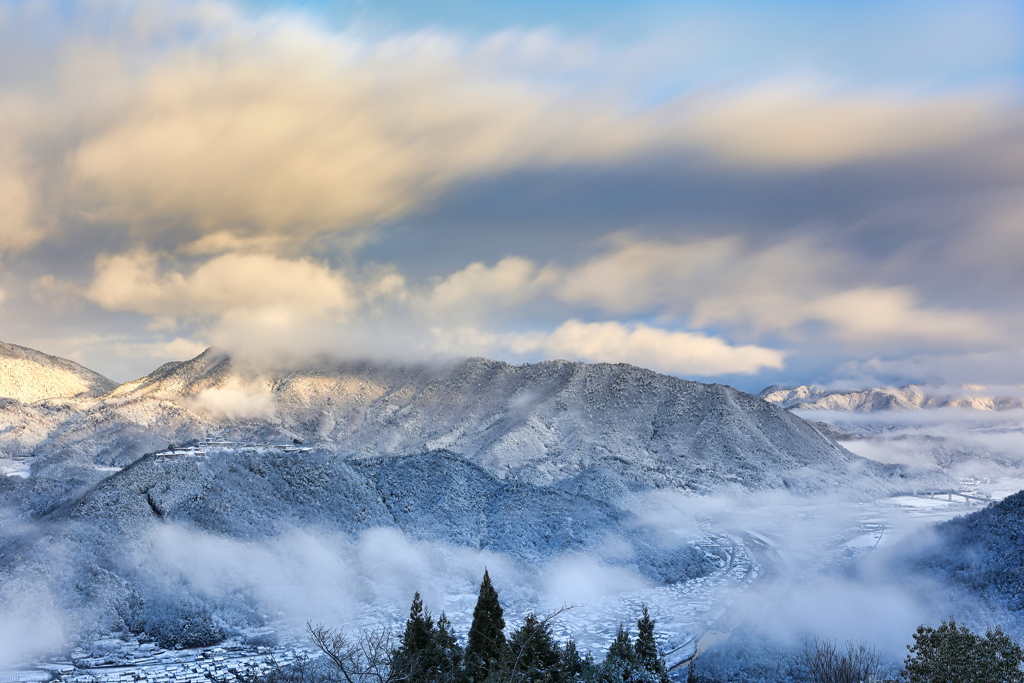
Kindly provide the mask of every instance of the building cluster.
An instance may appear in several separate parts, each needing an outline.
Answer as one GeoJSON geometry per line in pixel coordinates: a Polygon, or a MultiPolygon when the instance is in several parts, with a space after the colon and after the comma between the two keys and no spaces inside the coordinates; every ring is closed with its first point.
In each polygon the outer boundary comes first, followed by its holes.
{"type": "Polygon", "coordinates": [[[159,461],[190,457],[195,458],[207,457],[209,452],[221,450],[243,450],[276,451],[286,454],[302,453],[312,451],[312,447],[304,446],[300,444],[278,444],[207,440],[193,444],[183,445],[171,445],[166,449],[154,453],[154,457],[159,461]]]}

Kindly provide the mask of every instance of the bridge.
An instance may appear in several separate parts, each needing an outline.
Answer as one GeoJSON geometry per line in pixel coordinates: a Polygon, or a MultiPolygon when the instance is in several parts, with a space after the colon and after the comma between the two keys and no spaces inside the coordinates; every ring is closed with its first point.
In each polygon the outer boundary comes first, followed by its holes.
{"type": "Polygon", "coordinates": [[[995,501],[990,497],[978,496],[950,490],[942,491],[920,492],[915,491],[913,495],[919,497],[933,499],[937,496],[946,496],[948,501],[952,501],[954,496],[964,497],[965,501],[975,500],[987,503],[991,503],[995,501]]]}

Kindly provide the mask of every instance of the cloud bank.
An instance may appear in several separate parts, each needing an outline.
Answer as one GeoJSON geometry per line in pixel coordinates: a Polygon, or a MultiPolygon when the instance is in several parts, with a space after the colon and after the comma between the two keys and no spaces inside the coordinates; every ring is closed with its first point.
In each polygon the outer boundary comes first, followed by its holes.
{"type": "MultiPolygon", "coordinates": [[[[889,363],[933,353],[952,357],[1022,348],[1024,320],[1011,292],[1019,291],[1024,140],[1017,87],[1002,81],[928,85],[905,74],[952,69],[931,36],[916,58],[886,53],[904,82],[844,78],[835,49],[811,42],[809,62],[796,69],[790,49],[725,15],[709,18],[719,36],[681,51],[653,33],[626,48],[547,29],[507,29],[472,37],[439,27],[395,33],[333,27],[297,12],[246,13],[228,2],[100,2],[73,6],[49,2],[14,4],[0,15],[5,71],[0,77],[0,248],[6,296],[2,321],[18,341],[81,359],[115,363],[114,348],[141,371],[154,352],[215,343],[252,354],[323,352],[401,356],[483,353],[519,361],[561,355],[579,359],[644,363],[662,371],[701,376],[744,374],[775,378],[800,358],[829,374],[843,361],[889,363]],[[709,65],[744,36],[762,41],[769,55],[728,68],[737,78],[709,65]]],[[[944,23],[964,63],[995,69],[1012,57],[996,20],[968,30],[944,23]],[[1002,51],[974,61],[966,57],[986,30],[1002,51]]],[[[681,36],[697,30],[691,19],[679,19],[681,36]]]]}

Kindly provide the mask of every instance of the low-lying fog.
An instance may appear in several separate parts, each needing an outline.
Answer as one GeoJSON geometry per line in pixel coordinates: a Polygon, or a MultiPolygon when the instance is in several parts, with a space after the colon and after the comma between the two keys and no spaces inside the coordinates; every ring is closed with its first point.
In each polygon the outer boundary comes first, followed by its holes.
{"type": "MultiPolygon", "coordinates": [[[[780,494],[746,499],[702,498],[664,491],[649,494],[637,504],[639,522],[657,528],[668,544],[725,531],[737,542],[748,544],[751,532],[778,545],[776,549],[752,554],[760,573],[750,584],[736,580],[696,581],[687,593],[665,594],[636,573],[581,552],[563,555],[542,566],[530,566],[502,554],[412,539],[395,529],[377,528],[352,538],[302,528],[268,541],[239,541],[173,524],[161,525],[150,539],[148,556],[137,559],[136,573],[150,583],[186,589],[202,601],[217,606],[244,593],[276,627],[300,629],[307,619],[356,628],[404,620],[413,593],[418,590],[434,615],[446,610],[460,634],[467,632],[480,576],[487,567],[506,606],[510,627],[528,611],[552,612],[564,604],[577,606],[561,617],[560,635],[572,635],[597,648],[612,637],[617,623],[633,623],[639,602],[647,602],[659,623],[670,628],[674,647],[712,627],[718,607],[731,603],[745,615],[741,622],[791,646],[811,635],[839,640],[865,640],[892,657],[900,657],[916,626],[945,618],[962,608],[948,590],[890,567],[887,550],[931,541],[921,527],[966,511],[962,504],[911,498],[853,502],[799,499],[780,494]],[[843,560],[875,554],[856,574],[843,571],[843,560]],[[710,604],[690,614],[681,613],[703,601],[710,604]]],[[[7,602],[7,611],[0,618],[0,664],[7,665],[58,647],[74,635],[81,616],[62,615],[41,583],[19,585],[20,598],[7,602]]]]}
{"type": "MultiPolygon", "coordinates": [[[[575,606],[559,618],[558,635],[576,637],[584,645],[601,649],[619,623],[634,623],[639,603],[647,603],[661,626],[664,646],[678,647],[713,629],[742,628],[759,632],[783,646],[799,646],[807,637],[865,641],[896,662],[902,659],[916,627],[953,616],[1020,632],[1013,620],[926,575],[909,571],[903,559],[937,541],[928,526],[981,507],[984,501],[963,498],[908,496],[873,500],[807,499],[781,493],[706,498],[664,490],[640,495],[630,506],[638,524],[656,531],[666,544],[697,543],[719,558],[711,577],[664,590],[629,568],[609,562],[621,545],[621,553],[632,552],[627,542],[610,535],[600,549],[576,550],[536,566],[500,553],[412,538],[393,528],[375,528],[353,537],[303,527],[265,541],[240,541],[173,523],[162,523],[149,538],[145,555],[126,558],[134,577],[174,594],[184,590],[206,605],[223,605],[243,598],[275,628],[300,631],[307,620],[356,628],[404,621],[413,592],[420,591],[431,613],[447,612],[460,636],[467,632],[480,576],[487,567],[506,608],[510,628],[529,610],[550,613],[565,605],[575,606]]],[[[992,413],[945,408],[940,410],[859,414],[804,411],[804,418],[831,423],[855,436],[841,443],[853,452],[880,461],[941,468],[962,479],[962,492],[999,498],[1024,487],[1024,410],[992,413]]],[[[0,587],[0,667],[57,651],[89,633],[83,631],[84,615],[64,613],[45,576],[18,576],[0,587]]],[[[24,533],[28,522],[4,515],[2,534],[24,533]]],[[[54,541],[53,574],[60,575],[59,543],[54,541]]]]}

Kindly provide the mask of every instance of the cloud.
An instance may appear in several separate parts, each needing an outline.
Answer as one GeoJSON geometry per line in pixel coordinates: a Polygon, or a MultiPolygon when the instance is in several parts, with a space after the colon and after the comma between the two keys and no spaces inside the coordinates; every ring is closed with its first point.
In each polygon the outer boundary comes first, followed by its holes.
{"type": "Polygon", "coordinates": [[[216,597],[240,591],[251,592],[270,613],[281,612],[301,623],[307,620],[352,621],[369,606],[388,614],[400,614],[418,590],[436,614],[444,607],[444,594],[473,593],[485,567],[513,586],[531,579],[513,560],[501,554],[464,548],[445,543],[412,540],[395,528],[373,528],[353,539],[302,528],[265,542],[245,542],[169,524],[158,527],[151,536],[152,554],[142,560],[145,569],[164,580],[183,578],[200,593],[216,597]]]}
{"type": "Polygon", "coordinates": [[[997,103],[979,98],[945,97],[916,100],[892,95],[815,92],[813,85],[781,84],[725,95],[712,96],[703,101],[687,102],[685,139],[694,145],[714,151],[728,162],[746,165],[782,167],[811,167],[906,155],[969,142],[985,136],[994,126],[1007,126],[997,103]]]}
{"type": "Polygon", "coordinates": [[[427,305],[432,309],[443,311],[478,314],[489,309],[518,305],[544,293],[557,276],[554,268],[541,269],[529,260],[519,257],[506,257],[491,267],[479,262],[473,263],[441,280],[429,290],[427,305]]]}
{"type": "Polygon", "coordinates": [[[63,50],[51,50],[47,41],[20,41],[3,87],[17,105],[0,110],[12,146],[26,150],[25,164],[0,163],[0,206],[7,217],[0,246],[24,249],[48,234],[63,234],[76,221],[130,229],[138,239],[166,236],[194,241],[193,249],[224,248],[201,240],[203,234],[299,236],[359,229],[419,210],[461,182],[523,169],[631,166],[642,160],[701,157],[718,164],[763,167],[817,167],[951,149],[1010,134],[1017,114],[999,98],[973,93],[960,96],[911,96],[889,92],[852,92],[810,81],[757,83],[734,89],[710,87],[659,107],[627,110],[622,90],[602,84],[600,69],[616,62],[615,49],[566,40],[549,31],[503,31],[474,42],[433,30],[370,40],[353,31],[332,33],[297,15],[248,16],[225,2],[140,3],[97,3],[60,24],[61,5],[44,3],[0,18],[0,31],[18,36],[46,35],[58,23],[63,50]],[[588,87],[571,86],[544,75],[568,70],[583,71],[588,87]],[[44,228],[29,220],[39,203],[60,220],[44,228]],[[583,61],[581,53],[601,53],[583,61]]]}
{"type": "Polygon", "coordinates": [[[52,594],[37,584],[29,583],[23,580],[12,580],[8,591],[3,592],[4,608],[0,615],[0,666],[8,667],[19,665],[27,658],[48,652],[65,644],[68,631],[67,616],[57,608],[52,594]]]}
{"type": "Polygon", "coordinates": [[[576,555],[568,554],[557,559],[544,569],[544,594],[552,604],[573,605],[584,605],[609,596],[618,595],[624,592],[638,591],[649,587],[636,573],[624,568],[607,565],[592,557],[581,554],[576,555]]]}
{"type": "Polygon", "coordinates": [[[932,310],[919,308],[915,296],[905,288],[860,287],[808,302],[803,310],[806,318],[826,321],[836,326],[841,337],[855,341],[888,337],[919,339],[950,339],[962,341],[983,341],[995,337],[996,328],[979,314],[964,311],[932,310]]]}
{"type": "MultiPolygon", "coordinates": [[[[1017,344],[1024,329],[1004,292],[1019,289],[1020,201],[993,200],[994,187],[1014,197],[1022,170],[1019,102],[1005,85],[986,90],[844,80],[841,74],[789,70],[794,56],[774,10],[743,20],[715,15],[716,35],[671,50],[652,34],[633,47],[567,38],[554,30],[505,30],[475,40],[439,29],[404,33],[325,29],[307,14],[248,13],[227,2],[98,2],[72,8],[45,1],[11,8],[1,16],[0,127],[0,252],[28,255],[4,281],[8,311],[28,309],[22,283],[32,283],[33,304],[79,328],[149,326],[149,341],[137,329],[124,337],[166,345],[173,336],[249,348],[293,346],[302,353],[333,349],[422,357],[438,351],[513,354],[501,340],[532,331],[551,338],[567,319],[593,324],[613,320],[633,334],[647,323],[726,344],[879,355],[1017,344]],[[736,78],[705,66],[742,35],[761,42],[765,58],[736,78]],[[109,312],[93,321],[89,301],[109,312]],[[634,231],[602,242],[608,231],[634,231]]],[[[823,17],[804,17],[790,32],[832,56],[862,49],[861,41],[822,45],[814,28],[823,17]]],[[[905,31],[885,31],[885,50],[905,50],[905,31]]],[[[642,354],[633,335],[628,357],[653,358],[653,341],[642,354]]],[[[899,26],[917,26],[912,11],[899,26]]],[[[563,339],[560,354],[579,348],[563,339]]]]}
{"type": "Polygon", "coordinates": [[[679,243],[621,238],[608,251],[566,272],[555,294],[569,303],[592,305],[610,313],[629,314],[653,313],[689,317],[694,326],[725,325],[759,334],[780,333],[795,340],[823,334],[806,328],[809,323],[824,323],[824,335],[851,347],[865,343],[913,341],[937,344],[983,342],[996,338],[999,329],[981,313],[923,307],[911,289],[905,286],[865,286],[857,283],[873,279],[871,271],[863,272],[857,258],[799,237],[757,248],[734,236],[679,243]]]}
{"type": "Polygon", "coordinates": [[[287,312],[343,316],[355,306],[351,283],[341,274],[320,263],[307,259],[288,260],[265,254],[222,254],[203,263],[190,273],[173,272],[160,273],[158,256],[148,251],[140,250],[121,255],[102,256],[97,260],[95,277],[86,294],[91,300],[108,309],[135,311],[155,316],[217,316],[234,311],[287,312]]]}
{"type": "Polygon", "coordinates": [[[764,368],[781,368],[784,364],[784,352],[750,345],[731,346],[721,339],[701,334],[666,330],[642,324],[626,325],[617,322],[585,323],[578,320],[569,320],[549,334],[521,335],[512,339],[508,346],[514,353],[525,354],[539,351],[548,357],[566,357],[594,362],[625,362],[662,371],[687,375],[709,375],[731,373],[753,374],[764,368]]]}
{"type": "Polygon", "coordinates": [[[0,158],[0,253],[22,251],[42,239],[44,232],[34,220],[35,198],[33,189],[29,183],[25,173],[14,170],[0,158]]]}
{"type": "Polygon", "coordinates": [[[207,414],[216,419],[237,419],[272,418],[275,412],[273,394],[252,387],[242,386],[238,381],[224,386],[204,389],[194,396],[183,399],[182,403],[188,409],[201,414],[207,414]]]}
{"type": "MultiPolygon", "coordinates": [[[[784,352],[753,344],[737,345],[699,330],[713,324],[745,334],[777,334],[796,341],[826,338],[852,348],[869,345],[985,343],[998,332],[981,314],[922,307],[907,287],[856,286],[855,264],[802,238],[754,249],[736,236],[683,243],[635,240],[620,236],[610,250],[577,265],[539,264],[521,257],[507,257],[490,266],[476,261],[447,276],[413,286],[391,267],[370,268],[357,277],[318,261],[245,251],[209,254],[184,260],[143,250],[98,258],[87,298],[105,308],[151,315],[151,328],[173,330],[184,321],[200,325],[201,335],[226,350],[258,356],[321,353],[422,358],[434,355],[510,354],[517,358],[557,356],[597,362],[628,362],[662,371],[688,375],[747,374],[784,367],[784,352]],[[529,317],[539,306],[562,318],[557,328],[539,332],[529,317]],[[626,319],[585,322],[577,317],[580,304],[626,319]],[[635,318],[654,315],[677,329],[655,327],[635,318]]],[[[249,246],[219,234],[208,245],[249,246]]]]}
{"type": "Polygon", "coordinates": [[[896,384],[924,383],[938,380],[956,384],[971,383],[993,384],[997,385],[1009,382],[1024,382],[1024,376],[1019,369],[1024,367],[1024,348],[1011,348],[990,351],[938,354],[916,354],[901,358],[873,358],[845,362],[836,369],[836,374],[844,386],[873,386],[896,384]]]}
{"type": "Polygon", "coordinates": [[[111,220],[156,229],[184,221],[205,231],[310,232],[349,229],[407,213],[457,180],[525,165],[542,165],[628,156],[655,143],[648,125],[616,116],[612,107],[556,98],[537,84],[505,74],[491,43],[476,45],[427,31],[368,44],[345,34],[332,34],[294,17],[251,22],[225,12],[227,18],[196,41],[182,40],[155,58],[143,46],[132,66],[139,74],[117,94],[119,107],[103,114],[67,157],[71,199],[96,220],[111,220]]]}

